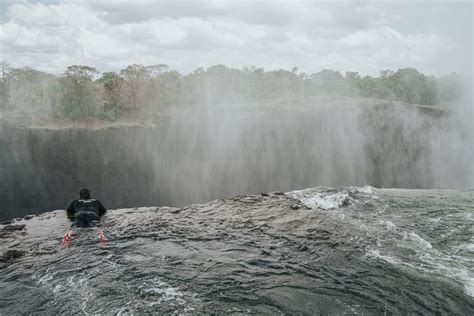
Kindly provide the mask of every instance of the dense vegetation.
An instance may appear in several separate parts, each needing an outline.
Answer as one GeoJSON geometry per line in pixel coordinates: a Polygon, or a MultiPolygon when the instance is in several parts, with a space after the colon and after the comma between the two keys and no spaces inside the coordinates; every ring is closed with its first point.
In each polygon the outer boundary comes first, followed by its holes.
{"type": "Polygon", "coordinates": [[[258,102],[266,99],[278,97],[335,96],[351,96],[382,99],[417,104],[437,106],[453,103],[460,94],[458,78],[455,74],[439,78],[425,75],[412,68],[400,69],[396,71],[382,70],[379,77],[361,76],[356,72],[346,72],[345,76],[334,70],[324,70],[312,74],[300,73],[298,69],[269,71],[251,66],[235,69],[220,65],[212,66],[206,69],[200,68],[184,76],[165,65],[146,66],[135,64],[127,67],[119,72],[109,72],[99,73],[95,68],[83,65],[71,65],[60,77],[30,68],[11,68],[7,62],[1,62],[0,83],[0,110],[25,111],[75,119],[98,116],[113,120],[123,113],[140,110],[159,111],[171,106],[201,104],[229,104],[247,102],[258,102]]]}

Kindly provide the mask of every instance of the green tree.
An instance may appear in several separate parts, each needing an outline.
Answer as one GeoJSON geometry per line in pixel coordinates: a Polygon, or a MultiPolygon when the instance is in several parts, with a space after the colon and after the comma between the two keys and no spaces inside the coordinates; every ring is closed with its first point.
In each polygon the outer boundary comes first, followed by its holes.
{"type": "Polygon", "coordinates": [[[325,69],[320,72],[311,75],[310,79],[312,82],[311,86],[315,95],[341,95],[340,93],[345,87],[345,83],[344,78],[339,72],[331,70],[325,69]]]}
{"type": "Polygon", "coordinates": [[[143,65],[139,64],[134,64],[128,66],[124,69],[120,71],[120,76],[123,80],[123,84],[121,90],[122,100],[126,109],[134,110],[138,110],[143,104],[143,95],[144,89],[146,85],[150,80],[150,76],[149,69],[143,65]]]}
{"type": "Polygon", "coordinates": [[[176,71],[168,71],[161,74],[156,78],[157,89],[158,99],[159,97],[158,104],[161,106],[169,106],[178,104],[180,102],[180,98],[182,94],[182,76],[176,71]]]}
{"type": "Polygon", "coordinates": [[[437,104],[436,95],[437,94],[436,85],[433,81],[428,79],[425,75],[420,73],[415,68],[405,68],[399,70],[388,77],[387,78],[390,88],[393,93],[395,99],[403,102],[417,104],[437,104]]]}
{"type": "Polygon", "coordinates": [[[123,80],[117,73],[113,72],[105,72],[97,81],[102,87],[102,99],[104,106],[104,113],[108,119],[115,120],[122,111],[124,107],[123,103],[121,99],[121,89],[123,84],[123,80]]]}
{"type": "Polygon", "coordinates": [[[9,104],[9,96],[8,92],[9,88],[8,86],[9,80],[9,76],[10,66],[8,62],[4,61],[3,61],[1,62],[0,63],[0,110],[4,110],[8,108],[9,104]]]}
{"type": "Polygon", "coordinates": [[[61,81],[62,94],[61,95],[61,103],[64,115],[71,118],[83,118],[98,115],[101,111],[101,105],[99,101],[99,90],[92,78],[99,73],[95,68],[83,65],[74,65],[68,67],[61,81]]]}

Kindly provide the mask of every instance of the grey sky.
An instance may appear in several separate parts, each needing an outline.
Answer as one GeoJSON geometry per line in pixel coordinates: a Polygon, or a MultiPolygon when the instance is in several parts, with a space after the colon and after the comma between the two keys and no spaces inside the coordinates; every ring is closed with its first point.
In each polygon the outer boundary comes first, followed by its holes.
{"type": "Polygon", "coordinates": [[[316,72],[326,68],[342,71],[358,71],[364,74],[378,75],[380,69],[414,67],[423,72],[437,75],[451,72],[472,73],[473,15],[472,1],[416,2],[382,1],[334,1],[330,2],[310,1],[159,1],[153,0],[103,1],[55,0],[25,1],[1,0],[0,59],[7,60],[14,66],[28,66],[59,74],[70,64],[85,64],[97,67],[101,71],[118,70],[131,63],[154,64],[165,64],[184,73],[215,64],[223,64],[233,67],[252,65],[272,69],[299,67],[303,72],[316,72]]]}

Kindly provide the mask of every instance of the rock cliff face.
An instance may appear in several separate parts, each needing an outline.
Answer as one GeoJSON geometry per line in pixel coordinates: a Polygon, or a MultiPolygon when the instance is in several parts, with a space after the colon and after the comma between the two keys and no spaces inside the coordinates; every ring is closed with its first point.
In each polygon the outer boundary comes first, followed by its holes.
{"type": "Polygon", "coordinates": [[[384,104],[377,100],[319,99],[305,104],[277,103],[258,107],[231,107],[183,108],[154,124],[116,124],[66,127],[33,124],[15,125],[2,123],[0,127],[0,219],[6,219],[34,212],[65,208],[81,187],[87,187],[110,208],[156,205],[180,206],[232,195],[277,190],[285,191],[320,185],[337,187],[351,185],[372,185],[378,187],[428,188],[435,187],[463,187],[472,182],[472,165],[465,159],[460,161],[458,157],[468,157],[463,141],[467,136],[453,130],[449,124],[449,113],[420,107],[400,104],[384,104]]]}
{"type": "Polygon", "coordinates": [[[11,216],[19,216],[27,210],[42,211],[67,207],[68,203],[78,196],[78,188],[89,187],[98,195],[107,200],[109,207],[141,205],[149,205],[157,201],[153,193],[156,188],[150,185],[155,177],[150,166],[151,161],[145,159],[146,152],[134,144],[134,140],[152,138],[158,131],[139,126],[118,126],[88,130],[84,128],[64,128],[59,129],[39,128],[6,128],[2,130],[2,148],[1,189],[0,194],[2,218],[6,218],[5,213],[11,216]]]}

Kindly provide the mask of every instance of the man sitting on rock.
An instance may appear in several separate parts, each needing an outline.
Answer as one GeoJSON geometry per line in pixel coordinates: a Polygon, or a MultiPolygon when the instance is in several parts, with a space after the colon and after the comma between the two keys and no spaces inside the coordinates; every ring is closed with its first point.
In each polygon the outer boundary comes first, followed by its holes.
{"type": "Polygon", "coordinates": [[[72,227],[96,227],[100,225],[100,219],[107,211],[100,201],[95,199],[91,198],[89,189],[84,188],[79,191],[80,199],[73,201],[67,209],[67,217],[73,222],[72,227]]]}

